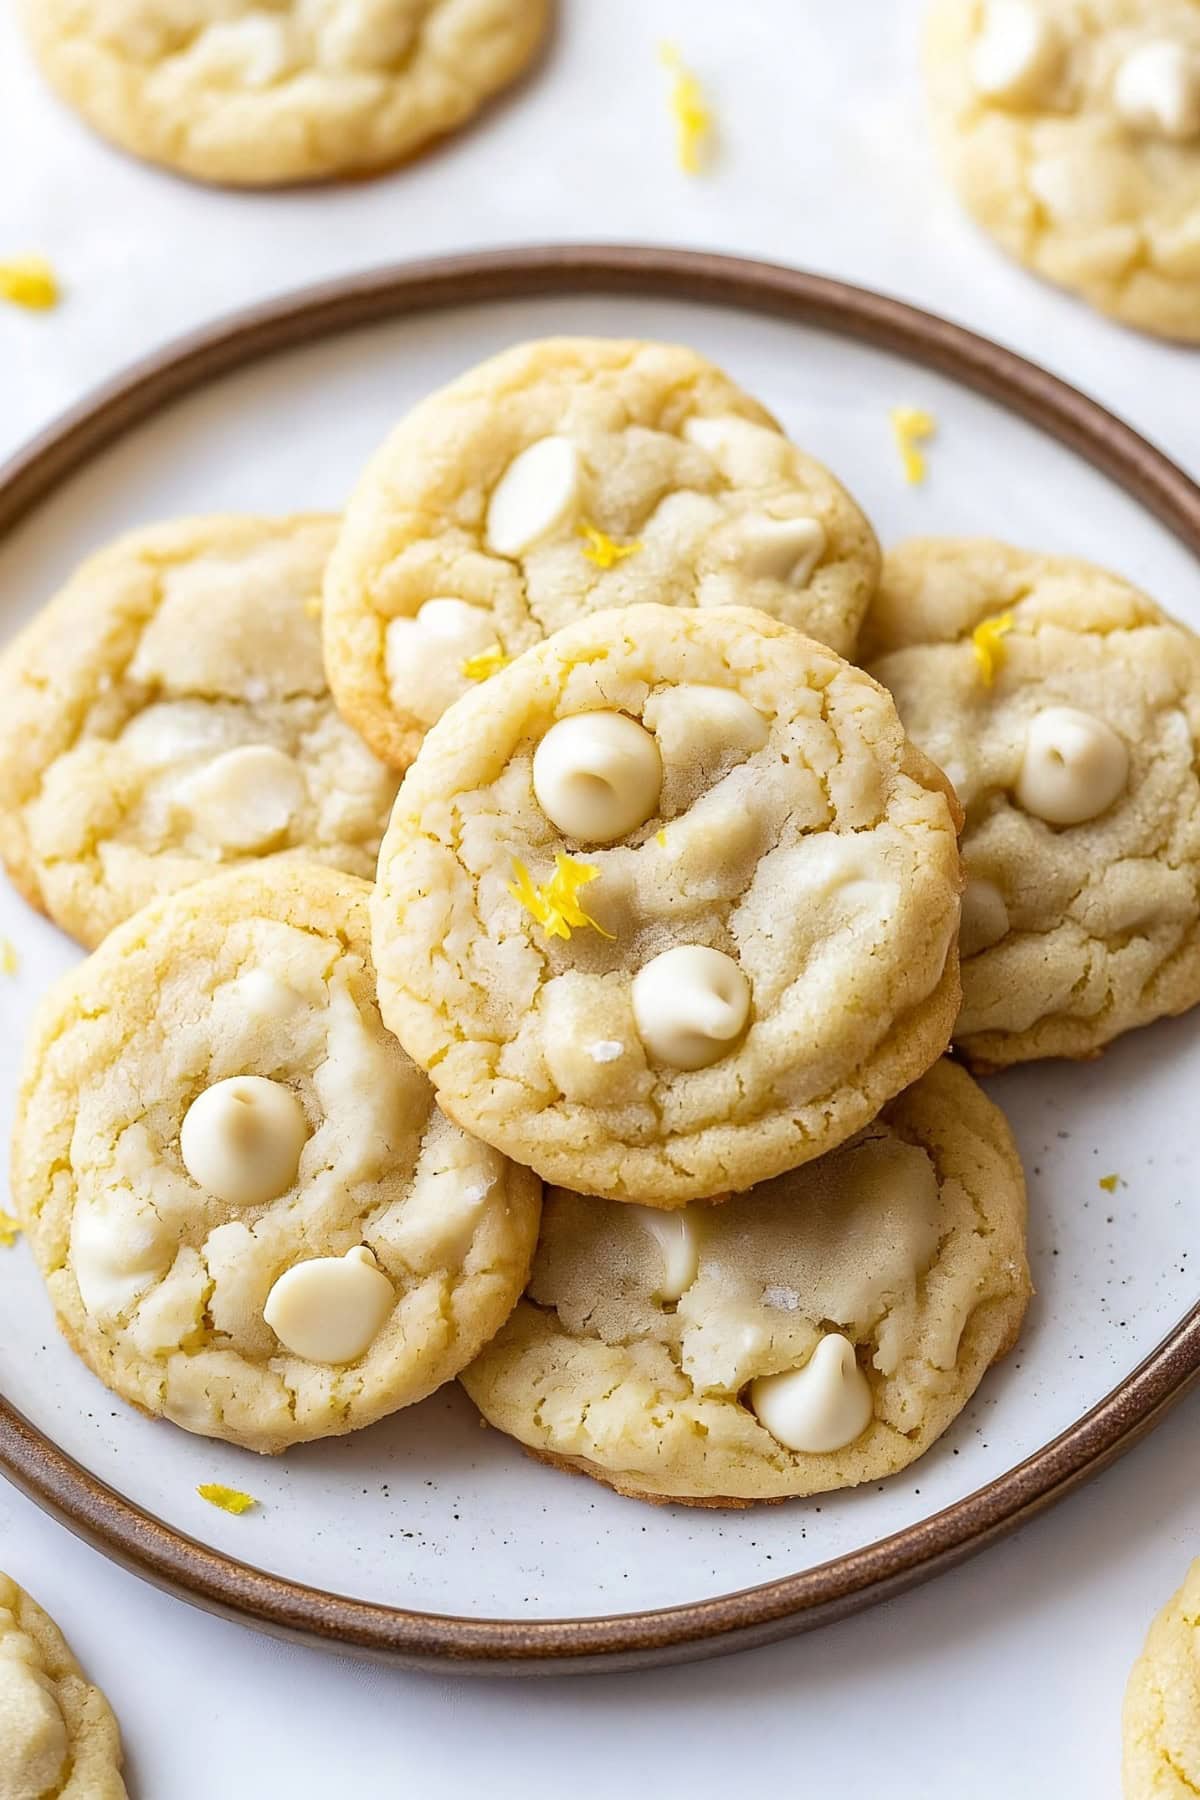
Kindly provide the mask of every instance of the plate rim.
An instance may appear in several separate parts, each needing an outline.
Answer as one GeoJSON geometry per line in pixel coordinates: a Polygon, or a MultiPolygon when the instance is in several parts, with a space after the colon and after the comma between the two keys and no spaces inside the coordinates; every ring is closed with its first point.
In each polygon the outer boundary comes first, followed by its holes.
{"type": "MultiPolygon", "coordinates": [[[[1006,1535],[1107,1466],[1148,1431],[1200,1377],[1200,1308],[1198,1303],[1133,1371],[1054,1439],[971,1494],[893,1534],[807,1570],[736,1592],[637,1613],[554,1619],[478,1619],[399,1608],[335,1594],[254,1567],[192,1538],[145,1511],[71,1458],[0,1395],[0,1471],[45,1511],[109,1558],[189,1603],[259,1630],[412,1668],[494,1674],[562,1674],[680,1662],[763,1644],[840,1618],[914,1586],[1006,1535]]],[[[206,383],[285,351],[402,317],[509,299],[614,293],[682,300],[771,315],[872,345],[943,374],[1014,412],[1100,469],[1200,558],[1200,486],[1140,434],[1076,388],[988,338],[892,296],[782,265],[708,252],[643,245],[551,244],[462,253],[395,264],[292,291],[174,339],[88,395],[0,467],[0,537],[6,535],[112,443],[206,383]]]]}

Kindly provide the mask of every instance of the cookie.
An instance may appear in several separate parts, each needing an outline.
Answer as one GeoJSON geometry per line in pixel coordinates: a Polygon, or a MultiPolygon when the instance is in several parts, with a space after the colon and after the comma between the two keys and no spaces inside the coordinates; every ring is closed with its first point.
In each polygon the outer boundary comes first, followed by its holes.
{"type": "Polygon", "coordinates": [[[755,605],[847,655],[878,579],[879,550],[866,519],[832,474],[789,442],[770,415],[715,366],[690,349],[658,343],[602,339],[548,339],[518,346],[475,368],[413,409],[378,452],[353,494],[326,581],[325,652],[331,687],[342,710],[380,755],[404,767],[444,708],[501,661],[587,613],[647,601],[680,606],[755,605]]]}
{"type": "Polygon", "coordinates": [[[292,852],[370,877],[397,781],[338,716],[324,679],[318,618],[321,578],[336,527],[332,518],[217,517],[158,525],[127,535],[92,557],[0,657],[0,858],[25,896],[88,947],[151,899],[265,854],[292,852]]]}
{"type": "Polygon", "coordinates": [[[641,1498],[733,1505],[846,1488],[893,1474],[924,1453],[964,1407],[987,1370],[1016,1340],[1030,1291],[1024,1239],[1025,1191],[1021,1166],[1004,1117],[962,1070],[944,1059],[838,1151],[715,1205],[697,1204],[672,1214],[549,1190],[528,1293],[502,1331],[460,1379],[486,1419],[546,1459],[641,1498]]]}
{"type": "Polygon", "coordinates": [[[118,1727],[104,1695],[88,1682],[55,1623],[14,1581],[0,1572],[0,1793],[8,1800],[41,1800],[52,1794],[59,1800],[126,1800],[127,1791],[121,1776],[122,1754],[118,1727]]]}
{"type": "Polygon", "coordinates": [[[1142,1653],[1130,1675],[1123,1708],[1123,1789],[1125,1800],[1188,1800],[1200,1790],[1200,1560],[1193,1563],[1182,1587],[1155,1618],[1142,1653]]]}
{"type": "Polygon", "coordinates": [[[935,0],[928,16],[926,66],[932,118],[942,156],[959,195],[976,220],[1018,261],[1126,323],[1173,338],[1200,341],[1200,11],[1191,0],[935,0]]]}
{"type": "Polygon", "coordinates": [[[535,647],[451,709],[430,733],[403,784],[381,852],[372,930],[384,1019],[434,1081],[442,1107],[468,1129],[558,1184],[666,1208],[743,1187],[817,1156],[851,1135],[945,1050],[959,998],[956,949],[960,877],[954,804],[942,776],[905,739],[889,696],[859,670],[789,627],[751,609],[682,609],[648,605],[588,616],[535,647]]]}
{"type": "Polygon", "coordinates": [[[880,596],[864,627],[862,653],[872,673],[892,691],[907,731],[953,781],[965,812],[962,956],[963,1008],[954,1033],[961,1051],[978,1067],[996,1067],[1045,1056],[1089,1057],[1123,1031],[1190,1008],[1200,997],[1200,640],[1125,581],[1082,561],[1020,550],[988,539],[914,539],[888,554],[880,596]]]}
{"type": "Polygon", "coordinates": [[[381,1024],[369,951],[366,883],[333,870],[281,861],[223,876],[143,909],[56,986],[41,1008],[28,1049],[14,1138],[11,1187],[62,1331],[102,1381],[130,1403],[187,1429],[265,1452],[359,1428],[418,1400],[457,1373],[502,1323],[523,1288],[537,1232],[540,1184],[441,1115],[428,1083],[381,1024]]]}
{"type": "Polygon", "coordinates": [[[25,24],[45,76],[95,130],[137,156],[206,181],[245,186],[265,186],[371,173],[394,165],[466,120],[528,65],[546,34],[551,0],[276,0],[268,7],[244,0],[84,0],[24,0],[25,24]]]}

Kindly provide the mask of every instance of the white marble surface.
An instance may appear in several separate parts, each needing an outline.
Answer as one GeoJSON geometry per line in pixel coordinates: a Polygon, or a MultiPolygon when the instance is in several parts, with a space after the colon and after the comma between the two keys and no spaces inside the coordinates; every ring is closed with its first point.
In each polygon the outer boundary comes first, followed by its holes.
{"type": "MultiPolygon", "coordinates": [[[[1046,362],[1126,416],[1196,471],[1194,354],[1133,339],[1031,281],[982,245],[940,191],[924,141],[915,71],[916,0],[846,0],[836,9],[771,0],[740,8],[683,0],[564,0],[564,28],[535,78],[473,131],[383,183],[268,198],[208,193],[135,166],[94,142],[43,94],[26,63],[9,10],[0,13],[0,254],[38,247],[53,256],[69,289],[65,306],[47,317],[0,309],[0,454],[16,446],[104,376],[191,324],[312,279],[407,255],[492,243],[582,237],[680,242],[773,256],[883,287],[969,322],[1046,362]],[[710,179],[690,183],[673,168],[654,44],[674,35],[708,83],[724,129],[723,157],[710,179]]],[[[1019,1793],[1116,1800],[1121,1685],[1149,1618],[1200,1546],[1194,1441],[1200,1400],[1194,1396],[1145,1444],[1080,1496],[980,1560],[901,1601],[803,1641],[685,1671],[514,1686],[406,1677],[277,1644],[195,1613],[116,1570],[0,1485],[0,1561],[61,1620],[82,1658],[102,1676],[126,1729],[133,1793],[142,1800],[254,1795],[517,1795],[550,1779],[584,1799],[633,1785],[668,1794],[719,1795],[736,1782],[886,1792],[897,1800],[993,1800],[1019,1793]]],[[[996,527],[1003,528],[1006,472],[996,463],[996,527]]]]}

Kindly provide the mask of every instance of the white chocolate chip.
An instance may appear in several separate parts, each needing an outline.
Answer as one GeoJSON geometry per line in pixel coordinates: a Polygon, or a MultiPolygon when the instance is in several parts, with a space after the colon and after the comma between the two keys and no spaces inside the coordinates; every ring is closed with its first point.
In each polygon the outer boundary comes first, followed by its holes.
{"type": "Polygon", "coordinates": [[[968,880],[963,895],[960,934],[960,950],[963,957],[970,957],[998,943],[1008,934],[1009,916],[1006,902],[1000,889],[989,880],[973,878],[968,880]]]}
{"type": "Polygon", "coordinates": [[[976,91],[990,98],[1020,105],[1035,101],[1057,69],[1063,45],[1056,29],[1030,0],[988,0],[983,28],[972,47],[969,60],[970,77],[976,91]]]}
{"type": "Polygon", "coordinates": [[[589,712],[561,719],[548,730],[534,753],[532,775],[535,795],[546,817],[563,833],[590,844],[610,844],[640,826],[657,810],[664,773],[656,739],[632,718],[617,712],[589,712]]]}
{"type": "Polygon", "coordinates": [[[763,515],[742,521],[733,543],[732,558],[744,574],[752,578],[770,578],[798,587],[806,585],[826,548],[826,533],[820,522],[812,517],[777,519],[763,515]]]}
{"type": "Polygon", "coordinates": [[[393,1287],[368,1248],[359,1245],[342,1257],[315,1258],[296,1265],[278,1278],[272,1286],[264,1308],[264,1319],[288,1351],[309,1361],[331,1365],[353,1363],[366,1353],[387,1319],[396,1300],[393,1287]]]}
{"type": "Polygon", "coordinates": [[[623,1052],[623,1045],[617,1040],[601,1040],[589,1046],[589,1054],[594,1062],[601,1064],[608,1064],[619,1060],[623,1052]]]}
{"type": "Polygon", "coordinates": [[[232,995],[239,1010],[255,1020],[281,1022],[292,1017],[303,1003],[301,995],[268,970],[253,967],[240,975],[232,985],[232,995]]]}
{"type": "Polygon", "coordinates": [[[180,783],[179,796],[195,826],[210,843],[230,851],[259,851],[284,836],[309,799],[305,778],[293,758],[269,745],[253,745],[230,749],[180,783]]]}
{"type": "Polygon", "coordinates": [[[640,1227],[652,1237],[661,1252],[663,1260],[663,1275],[656,1292],[660,1300],[677,1302],[696,1278],[699,1266],[699,1240],[695,1222],[688,1209],[670,1212],[632,1203],[628,1208],[640,1227]]]}
{"type": "Polygon", "coordinates": [[[569,439],[557,435],[536,441],[514,459],[493,490],[488,507],[485,535],[486,547],[498,556],[519,557],[562,525],[574,511],[578,503],[581,474],[578,452],[569,439]]]}
{"type": "Polygon", "coordinates": [[[700,1070],[726,1055],[745,1029],[750,1012],[750,988],[746,976],[735,961],[724,953],[698,945],[679,945],[650,960],[632,979],[631,998],[636,1026],[645,1048],[659,1061],[684,1070],[700,1070]]]}
{"type": "Polygon", "coordinates": [[[132,717],[122,732],[118,742],[139,762],[148,767],[161,768],[202,755],[216,755],[221,749],[225,728],[221,718],[212,707],[200,702],[166,701],[151,704],[132,717]]]}
{"type": "Polygon", "coordinates": [[[1114,102],[1123,120],[1137,131],[1183,142],[1200,135],[1200,55],[1169,39],[1157,39],[1142,44],[1123,58],[1116,72],[1113,89],[1114,102]]]}
{"type": "Polygon", "coordinates": [[[165,1226],[150,1204],[127,1188],[113,1188],[75,1207],[71,1226],[70,1263],[85,1311],[100,1320],[119,1317],[170,1268],[175,1246],[165,1226]]]}
{"type": "Polygon", "coordinates": [[[800,1368],[756,1379],[749,1387],[749,1404],[763,1426],[779,1443],[796,1452],[815,1454],[832,1452],[849,1445],[864,1432],[872,1419],[873,1403],[870,1385],[857,1363],[853,1345],[839,1332],[823,1335],[807,1363],[800,1368]]]}
{"type": "Polygon", "coordinates": [[[425,602],[413,616],[400,615],[389,621],[385,634],[385,668],[390,695],[397,707],[426,723],[433,723],[471,684],[461,666],[471,658],[497,646],[497,625],[487,609],[448,597],[435,597],[425,602]]]}
{"type": "Polygon", "coordinates": [[[684,439],[709,455],[724,478],[733,483],[753,484],[781,473],[791,447],[781,431],[758,424],[736,415],[723,415],[716,417],[693,417],[682,426],[684,439]]]}
{"type": "Polygon", "coordinates": [[[1035,715],[1028,727],[1021,766],[1014,791],[1018,805],[1029,814],[1056,825],[1074,825],[1099,816],[1111,806],[1126,786],[1130,761],[1126,745],[1107,723],[1085,712],[1069,707],[1050,707],[1035,715]]]}
{"type": "Polygon", "coordinates": [[[684,765],[719,761],[733,752],[748,756],[765,746],[769,732],[768,722],[737,690],[705,684],[684,683],[671,686],[649,696],[644,706],[644,720],[654,732],[666,763],[684,765]]]}
{"type": "Polygon", "coordinates": [[[295,1182],[300,1158],[309,1134],[304,1108],[292,1090],[270,1079],[251,1075],[227,1078],[204,1090],[187,1110],[180,1132],[180,1153],[187,1171],[201,1188],[231,1205],[252,1206],[277,1198],[295,1182]]]}

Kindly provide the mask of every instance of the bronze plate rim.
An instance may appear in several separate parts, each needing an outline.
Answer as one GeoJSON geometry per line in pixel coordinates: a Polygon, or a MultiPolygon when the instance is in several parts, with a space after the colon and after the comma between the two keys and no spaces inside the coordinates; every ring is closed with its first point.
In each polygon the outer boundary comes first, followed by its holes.
{"type": "MultiPolygon", "coordinates": [[[[475,1619],[397,1608],[331,1593],[254,1568],[181,1533],[138,1507],[65,1454],[0,1395],[0,1470],[35,1503],[119,1565],[192,1604],[259,1630],[411,1668],[490,1674],[562,1674],[687,1661],[763,1644],[839,1619],[951,1568],[1063,1498],[1145,1435],[1200,1377],[1200,1303],[1121,1383],[1050,1443],[970,1495],[893,1535],[808,1570],[737,1592],[652,1611],[575,1619],[475,1619]]],[[[97,390],[0,468],[0,533],[6,534],[111,443],[205,383],[289,349],[412,314],[525,297],[612,294],[683,300],[754,311],[874,345],[945,375],[1023,417],[1099,468],[1200,556],[1200,488],[1160,451],[1082,392],[992,341],[890,296],[779,265],[697,251],[582,244],[525,247],[431,258],[336,280],[251,307],[171,343],[97,390]]]]}

